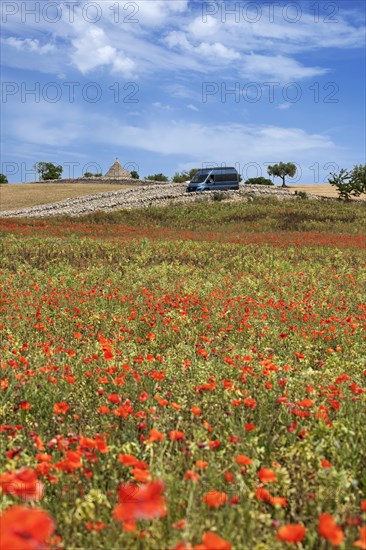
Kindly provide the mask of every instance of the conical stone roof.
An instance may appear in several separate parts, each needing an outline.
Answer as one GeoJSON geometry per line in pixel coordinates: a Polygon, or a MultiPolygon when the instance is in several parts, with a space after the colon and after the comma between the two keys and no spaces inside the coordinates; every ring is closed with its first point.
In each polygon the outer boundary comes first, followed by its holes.
{"type": "Polygon", "coordinates": [[[116,159],[116,160],[105,175],[104,178],[112,179],[116,179],[131,178],[131,174],[122,166],[118,159],[116,159]]]}

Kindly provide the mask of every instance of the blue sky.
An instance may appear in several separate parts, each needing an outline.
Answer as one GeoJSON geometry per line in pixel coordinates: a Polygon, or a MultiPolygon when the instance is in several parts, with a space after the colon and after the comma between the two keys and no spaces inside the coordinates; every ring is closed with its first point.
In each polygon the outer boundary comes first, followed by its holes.
{"type": "Polygon", "coordinates": [[[160,171],[171,177],[176,171],[207,165],[235,165],[244,177],[267,176],[266,166],[280,161],[297,163],[298,171],[293,183],[323,183],[330,172],[365,162],[365,1],[360,0],[272,2],[252,1],[142,0],[58,1],[26,2],[2,0],[2,102],[1,170],[11,182],[34,181],[33,164],[39,160],[63,165],[65,177],[80,177],[84,171],[107,171],[117,156],[128,169],[136,169],[142,177],[160,171]]]}

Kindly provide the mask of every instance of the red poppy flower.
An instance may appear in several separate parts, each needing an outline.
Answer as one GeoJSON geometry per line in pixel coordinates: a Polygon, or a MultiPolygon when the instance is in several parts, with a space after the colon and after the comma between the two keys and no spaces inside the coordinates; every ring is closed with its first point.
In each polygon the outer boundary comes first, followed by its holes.
{"type": "Polygon", "coordinates": [[[272,496],[270,500],[270,503],[274,506],[287,507],[287,500],[285,497],[281,497],[277,496],[277,497],[272,496]]]}
{"type": "Polygon", "coordinates": [[[184,518],[173,524],[172,523],[172,528],[177,529],[185,529],[185,528],[187,525],[187,520],[184,518]]]}
{"type": "Polygon", "coordinates": [[[196,466],[201,469],[205,469],[207,467],[209,463],[206,461],[197,460],[196,462],[196,466]]]}
{"type": "Polygon", "coordinates": [[[188,470],[185,475],[185,480],[193,480],[191,481],[196,482],[200,479],[200,475],[192,470],[188,470]]]}
{"type": "Polygon", "coordinates": [[[232,546],[231,543],[223,539],[215,533],[211,532],[206,532],[202,537],[202,544],[194,546],[194,550],[231,550],[232,546]]]}
{"type": "Polygon", "coordinates": [[[224,478],[227,483],[233,483],[235,480],[233,473],[230,471],[226,471],[224,475],[224,478]]]}
{"type": "Polygon", "coordinates": [[[106,527],[106,524],[102,522],[98,521],[94,522],[85,522],[85,526],[86,526],[88,530],[98,532],[102,530],[106,527]]]}
{"type": "Polygon", "coordinates": [[[0,518],[0,535],[1,547],[7,550],[31,550],[40,549],[45,550],[49,548],[45,541],[51,536],[54,530],[54,524],[52,519],[46,511],[34,508],[32,509],[21,506],[13,506],[5,511],[0,518]]]}
{"type": "Polygon", "coordinates": [[[185,438],[184,432],[176,430],[172,430],[169,435],[170,437],[173,441],[177,441],[184,440],[185,438]]]}
{"type": "Polygon", "coordinates": [[[290,544],[295,544],[302,541],[306,533],[306,530],[304,526],[300,524],[288,524],[281,527],[278,531],[276,536],[278,540],[285,542],[292,543],[290,544]]]}
{"type": "Polygon", "coordinates": [[[161,441],[165,439],[165,438],[164,434],[155,429],[151,429],[150,432],[149,438],[146,440],[149,442],[161,441]]]}
{"type": "Polygon", "coordinates": [[[263,483],[276,482],[277,480],[276,474],[272,469],[266,468],[264,468],[264,467],[260,469],[258,473],[258,477],[263,483]]]}
{"type": "Polygon", "coordinates": [[[207,492],[204,496],[203,495],[202,501],[212,508],[217,508],[222,506],[227,502],[228,498],[227,494],[225,493],[214,490],[207,492]]]}
{"type": "Polygon", "coordinates": [[[127,454],[121,454],[117,457],[120,462],[126,466],[136,466],[139,462],[139,461],[135,456],[127,454]]]}
{"type": "Polygon", "coordinates": [[[256,400],[252,398],[248,397],[250,398],[243,399],[245,400],[243,402],[245,406],[251,409],[252,409],[256,408],[257,404],[256,400]]]}
{"type": "Polygon", "coordinates": [[[256,490],[255,495],[257,499],[263,501],[267,502],[271,502],[272,497],[269,492],[268,490],[263,487],[261,487],[256,490]]]}
{"type": "Polygon", "coordinates": [[[33,500],[41,500],[43,494],[44,484],[38,480],[36,472],[30,468],[23,468],[15,472],[8,472],[0,475],[0,486],[3,493],[12,495],[28,501],[33,500]]]}
{"type": "Polygon", "coordinates": [[[300,407],[305,408],[309,408],[314,405],[314,401],[308,398],[306,398],[301,401],[297,401],[296,404],[300,407]]]}
{"type": "Polygon", "coordinates": [[[136,467],[131,470],[131,474],[137,482],[146,483],[151,479],[151,475],[149,471],[144,469],[140,469],[139,467],[136,467]]]}
{"type": "Polygon", "coordinates": [[[353,544],[354,548],[355,547],[361,548],[361,550],[366,550],[366,526],[359,528],[359,540],[355,541],[353,544]]]}
{"type": "Polygon", "coordinates": [[[343,542],[344,538],[344,534],[342,530],[336,523],[332,515],[324,513],[319,516],[318,525],[318,531],[319,535],[327,540],[334,546],[339,546],[343,542]]]}
{"type": "Polygon", "coordinates": [[[255,430],[255,425],[251,423],[246,423],[244,427],[246,431],[251,431],[255,430]]]}
{"type": "Polygon", "coordinates": [[[118,490],[118,499],[119,503],[114,507],[113,515],[117,520],[125,522],[133,521],[141,519],[152,519],[156,517],[164,517],[167,513],[165,499],[162,494],[164,490],[164,484],[159,481],[153,481],[145,485],[140,486],[134,483],[121,484],[118,490]]]}
{"type": "Polygon", "coordinates": [[[235,461],[240,465],[251,465],[253,462],[253,460],[245,455],[243,454],[236,456],[235,461]]]}
{"type": "Polygon", "coordinates": [[[56,415],[65,414],[67,413],[69,409],[69,405],[66,402],[62,401],[62,402],[56,403],[54,404],[54,408],[53,408],[55,416],[56,415]]]}
{"type": "Polygon", "coordinates": [[[82,467],[82,453],[79,451],[70,451],[70,450],[66,452],[66,458],[54,465],[56,469],[63,471],[70,472],[74,470],[82,467]]]}

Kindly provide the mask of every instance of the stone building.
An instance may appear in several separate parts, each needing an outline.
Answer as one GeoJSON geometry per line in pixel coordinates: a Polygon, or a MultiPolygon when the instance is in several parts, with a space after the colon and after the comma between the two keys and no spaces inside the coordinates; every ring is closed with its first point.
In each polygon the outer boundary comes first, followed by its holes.
{"type": "Polygon", "coordinates": [[[113,164],[102,178],[102,179],[106,179],[111,180],[111,179],[116,180],[122,179],[131,178],[131,176],[130,172],[125,169],[119,161],[117,157],[115,161],[113,164]]]}

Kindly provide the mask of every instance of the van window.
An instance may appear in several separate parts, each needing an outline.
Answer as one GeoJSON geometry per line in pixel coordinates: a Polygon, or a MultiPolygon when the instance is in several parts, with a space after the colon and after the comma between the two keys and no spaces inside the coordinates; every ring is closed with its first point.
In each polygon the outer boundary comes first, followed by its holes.
{"type": "Polygon", "coordinates": [[[233,182],[237,182],[238,178],[237,173],[236,173],[229,169],[224,169],[216,171],[215,172],[215,181],[218,182],[229,182],[227,181],[233,182]]]}
{"type": "Polygon", "coordinates": [[[205,181],[207,177],[210,172],[209,170],[204,170],[206,171],[201,170],[195,174],[191,181],[191,183],[201,183],[205,181]]]}

